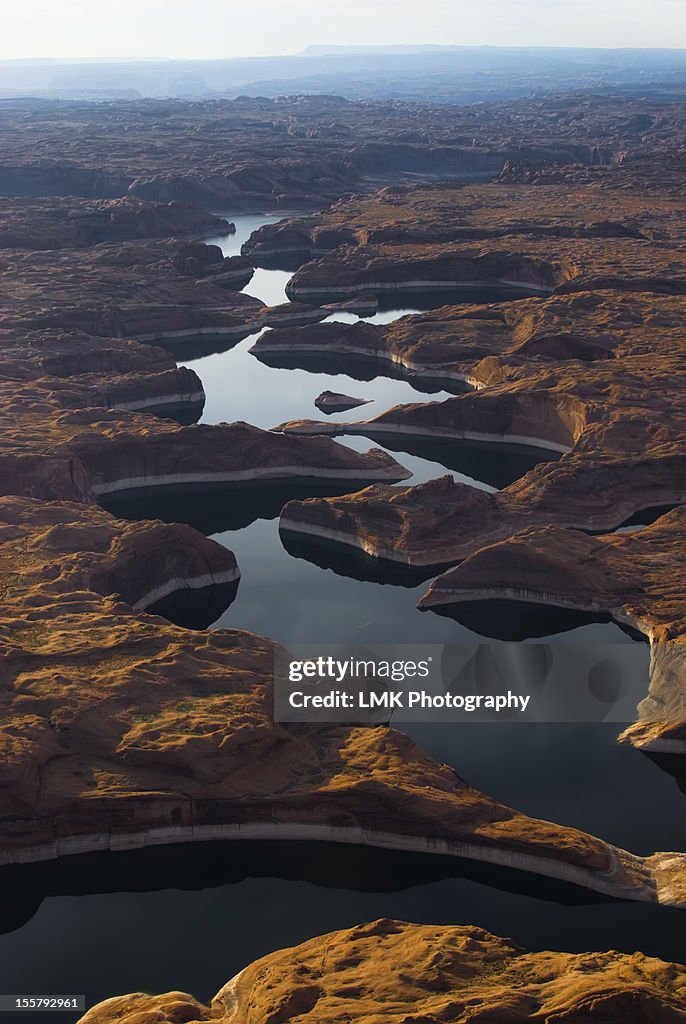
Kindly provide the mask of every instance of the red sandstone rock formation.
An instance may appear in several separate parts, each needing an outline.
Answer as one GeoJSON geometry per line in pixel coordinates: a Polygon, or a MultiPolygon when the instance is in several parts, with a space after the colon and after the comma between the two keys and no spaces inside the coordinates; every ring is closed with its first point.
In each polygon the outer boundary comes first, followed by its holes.
{"type": "Polygon", "coordinates": [[[4,653],[0,675],[0,750],[4,767],[0,814],[0,863],[51,858],[84,851],[125,849],[150,843],[243,838],[319,839],[456,855],[538,872],[622,898],[682,903],[683,857],[641,859],[576,830],[528,818],[474,790],[446,766],[438,766],[402,734],[384,728],[284,727],[272,721],[273,646],[267,640],[239,631],[192,632],[137,610],[176,590],[224,582],[237,572],[230,552],[185,527],[155,523],[125,524],[84,503],[53,503],[13,497],[0,499],[0,565],[5,583],[5,618],[0,627],[4,653]]]}
{"type": "Polygon", "coordinates": [[[300,1024],[432,1024],[437,1021],[488,1024],[548,1024],[553,1021],[611,1022],[615,1024],[677,1024],[686,1021],[686,968],[639,954],[527,952],[508,939],[498,938],[480,928],[408,924],[398,921],[380,920],[314,938],[292,949],[272,953],[245,968],[219,991],[208,1007],[180,991],[154,996],[139,993],[111,999],[92,1008],[78,1024],[152,1024],[184,1020],[204,1024],[262,1024],[296,1020],[300,1024]]]}
{"type": "MultiPolygon", "coordinates": [[[[217,249],[192,243],[106,243],[82,252],[5,252],[0,263],[3,321],[0,559],[5,592],[0,678],[1,850],[4,863],[155,843],[245,837],[312,838],[439,852],[535,871],[615,896],[685,905],[683,854],[639,858],[571,828],[531,819],[481,794],[392,729],[285,729],[271,715],[272,644],[239,631],[191,632],[141,610],[162,595],[236,579],[232,555],[184,527],[116,522],[92,502],[109,491],[255,478],[255,466],[277,480],[304,473],[399,480],[397,462],[376,452],[361,457],[325,439],[292,436],[323,427],[298,423],[287,437],[239,426],[181,428],[130,409],[199,387],[194,375],[177,369],[157,351],[116,339],[168,340],[210,334],[232,339],[280,318],[318,319],[317,308],[266,310],[258,301],[231,293],[251,270],[245,259],[224,260],[217,249]]],[[[389,191],[371,201],[353,200],[360,217],[347,231],[325,214],[302,244],[337,249],[296,273],[291,292],[346,296],[427,282],[531,286],[558,293],[551,299],[433,313],[386,328],[341,329],[343,358],[357,352],[480,389],[478,394],[391,410],[356,431],[456,439],[493,433],[502,442],[525,436],[566,451],[495,495],[440,480],[418,488],[374,487],[343,499],[288,505],[283,523],[361,546],[373,554],[431,566],[472,556],[489,571],[491,544],[517,554],[504,568],[559,582],[571,601],[589,599],[650,631],[656,653],[651,699],[678,719],[682,706],[682,615],[673,544],[681,538],[681,516],[676,514],[633,541],[588,538],[568,528],[605,529],[658,501],[683,503],[683,300],[664,297],[685,289],[682,199],[651,196],[651,208],[629,187],[618,198],[599,177],[596,191],[527,189],[389,191]],[[439,224],[439,243],[426,240],[439,224]]],[[[107,110],[97,137],[85,130],[78,156],[62,145],[63,113],[11,115],[5,132],[0,189],[200,201],[216,208],[336,197],[362,174],[395,173],[410,163],[496,172],[506,159],[607,163],[631,148],[627,164],[655,149],[676,154],[683,143],[683,114],[672,110],[640,137],[592,99],[581,101],[585,118],[549,125],[555,99],[469,113],[353,104],[344,146],[332,140],[314,161],[310,143],[340,101],[311,99],[279,104],[261,100],[155,109],[164,127],[156,153],[131,144],[149,136],[148,117],[107,110]],[[255,123],[279,153],[256,154],[255,123]],[[396,142],[397,125],[416,130],[418,142],[396,142]]],[[[225,988],[213,1014],[229,1020],[300,1015],[323,1021],[387,1016],[390,983],[400,1018],[475,1011],[487,1020],[607,1017],[681,1020],[682,987],[678,969],[610,954],[583,958],[522,954],[477,930],[428,930],[384,924],[329,942],[350,975],[352,997],[322,978],[304,986],[290,974],[293,963],[312,971],[312,950],[275,958],[225,988]],[[348,953],[372,937],[363,973],[348,953]],[[422,987],[396,972],[405,961],[418,965],[422,987]]],[[[210,1011],[185,996],[133,997],[92,1013],[130,1016],[208,1019],[210,1011]]],[[[650,720],[631,731],[633,741],[655,750],[683,750],[684,724],[650,720]]],[[[267,346],[291,343],[336,348],[337,328],[270,339],[267,346]]],[[[137,231],[135,215],[112,231],[137,231]]],[[[76,116],[84,127],[96,116],[86,108],[76,116]]]]}
{"type": "MultiPolygon", "coordinates": [[[[285,255],[312,259],[344,245],[363,246],[396,246],[484,240],[509,236],[544,236],[553,238],[640,238],[658,231],[667,238],[684,218],[684,206],[670,198],[655,199],[648,210],[639,197],[587,188],[569,189],[562,197],[558,186],[540,187],[515,186],[495,189],[488,185],[429,184],[421,187],[387,187],[371,194],[346,196],[321,213],[287,219],[260,227],[245,245],[243,251],[257,263],[285,255]]],[[[579,168],[566,167],[570,173],[579,168]]]]}
{"type": "Polygon", "coordinates": [[[90,246],[104,242],[120,242],[144,238],[216,235],[232,233],[236,229],[223,218],[210,214],[199,208],[174,202],[164,204],[148,202],[129,197],[118,199],[89,201],[72,198],[16,198],[0,198],[0,249],[29,249],[40,250],[90,246]]]}
{"type": "Polygon", "coordinates": [[[493,600],[523,602],[531,605],[531,616],[535,619],[536,605],[553,606],[608,615],[646,635],[652,646],[650,690],[640,708],[640,722],[624,735],[639,746],[657,752],[686,753],[683,724],[686,713],[686,691],[678,667],[683,661],[686,638],[686,613],[681,598],[686,532],[686,512],[681,508],[659,518],[654,525],[631,532],[597,537],[552,526],[525,530],[500,543],[484,547],[433,581],[419,606],[430,609],[493,600]]]}
{"type": "Polygon", "coordinates": [[[450,373],[470,379],[480,390],[443,401],[396,407],[368,421],[323,424],[304,421],[283,425],[291,433],[359,434],[391,440],[400,449],[415,436],[438,441],[536,445],[563,453],[558,461],[544,461],[495,495],[447,480],[395,491],[371,491],[331,502],[292,506],[284,511],[284,524],[334,529],[369,552],[417,565],[458,561],[484,546],[532,525],[555,524],[594,531],[613,529],[639,511],[683,502],[686,491],[684,436],[683,299],[641,295],[630,299],[607,292],[484,307],[448,308],[402,320],[383,328],[370,325],[328,325],[277,333],[264,342],[273,349],[305,352],[307,338],[319,353],[327,343],[344,358],[355,351],[378,352],[395,361],[405,360],[418,374],[450,373]],[[573,356],[595,349],[613,356],[589,361],[573,356]],[[665,444],[665,423],[671,435],[665,444]]]}
{"type": "Polygon", "coordinates": [[[629,127],[633,117],[645,115],[645,99],[564,95],[468,107],[405,103],[350,103],[339,98],[316,96],[270,99],[241,97],[235,100],[122,102],[103,105],[6,100],[3,105],[3,152],[0,164],[0,193],[15,196],[74,196],[108,199],[126,195],[156,202],[195,202],[209,209],[235,210],[317,208],[358,186],[366,178],[391,182],[406,173],[450,176],[498,174],[507,160],[597,166],[659,154],[663,163],[677,151],[685,133],[683,108],[678,104],[658,104],[651,122],[641,134],[629,127]],[[341,127],[331,136],[332,121],[341,127]]]}

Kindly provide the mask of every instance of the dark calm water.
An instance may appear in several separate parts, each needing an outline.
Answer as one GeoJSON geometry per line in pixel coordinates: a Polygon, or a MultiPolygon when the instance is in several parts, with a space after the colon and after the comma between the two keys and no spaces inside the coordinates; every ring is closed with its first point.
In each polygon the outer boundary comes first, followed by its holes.
{"type": "MultiPolygon", "coordinates": [[[[254,520],[212,535],[235,552],[243,573],[235,601],[217,621],[216,626],[235,626],[261,632],[283,642],[471,642],[479,634],[433,613],[420,613],[415,606],[427,587],[422,581],[397,587],[382,582],[386,574],[379,565],[359,566],[360,559],[339,550],[327,551],[292,537],[280,537],[277,525],[281,495],[271,504],[267,492],[255,502],[254,520]]],[[[186,362],[202,377],[207,398],[202,422],[244,420],[266,429],[291,419],[310,418],[336,422],[372,417],[399,403],[445,400],[451,393],[439,390],[431,394],[419,392],[407,381],[380,376],[363,381],[342,372],[325,372],[267,366],[250,353],[257,334],[243,340],[228,351],[186,362]],[[314,399],[326,389],[374,400],[360,409],[324,416],[314,407],[314,399]]],[[[409,483],[420,483],[446,474],[475,487],[492,490],[516,479],[538,462],[558,456],[538,450],[395,440],[393,446],[360,435],[343,436],[341,443],[360,451],[380,446],[414,474],[409,483]]],[[[285,301],[284,287],[292,271],[258,270],[245,290],[270,303],[285,301]]],[[[255,216],[235,217],[237,235],[211,240],[221,245],[227,255],[239,252],[242,242],[262,223],[278,219],[255,216]]],[[[581,642],[629,642],[625,634],[613,624],[591,624],[567,638],[581,642]]],[[[418,310],[411,307],[381,311],[366,322],[388,322],[418,310]]],[[[168,517],[180,509],[172,499],[159,499],[157,513],[168,517]]],[[[351,322],[359,318],[341,313],[330,319],[351,322]]],[[[223,502],[227,507],[237,502],[233,496],[223,502]]],[[[221,510],[211,517],[220,520],[221,510]]],[[[637,645],[643,658],[647,653],[637,645]]]]}
{"type": "MultiPolygon", "coordinates": [[[[592,894],[525,875],[444,859],[312,844],[198,845],[194,848],[162,849],[108,857],[79,858],[6,873],[0,880],[0,991],[86,992],[89,1003],[126,991],[182,989],[208,999],[237,971],[260,956],[324,932],[385,915],[420,922],[478,924],[533,948],[634,950],[686,962],[684,915],[654,906],[599,901],[592,894]]],[[[530,814],[577,826],[639,853],[685,848],[684,796],[674,779],[641,755],[616,743],[616,725],[416,725],[407,729],[422,746],[485,792],[530,814]]],[[[253,629],[283,642],[473,642],[480,634],[448,618],[415,609],[427,583],[410,579],[386,581],[377,566],[349,556],[279,538],[276,515],[283,496],[229,496],[215,518],[230,526],[213,535],[236,553],[243,574],[236,596],[215,625],[253,629]]],[[[381,377],[365,382],[343,374],[267,367],[249,353],[253,337],[225,352],[189,363],[201,375],[207,395],[205,422],[243,420],[265,427],[300,417],[321,418],[312,401],[325,388],[373,399],[373,404],[332,419],[369,417],[397,403],[447,397],[447,392],[421,396],[408,382],[381,377]]],[[[418,453],[392,452],[420,482],[450,471],[459,480],[486,488],[514,479],[546,454],[478,450],[467,459],[427,445],[418,453]]],[[[611,623],[590,623],[558,635],[565,642],[630,643],[648,671],[648,650],[611,623]]],[[[288,272],[259,270],[246,290],[271,304],[283,301],[288,272]]],[[[237,235],[217,241],[232,253],[265,218],[236,216],[237,235]]],[[[170,495],[150,510],[130,509],[131,514],[161,514],[170,519],[184,517],[183,505],[170,495]]],[[[366,438],[348,436],[343,442],[363,451],[371,445],[366,438]]],[[[389,320],[411,310],[386,310],[375,318],[389,320]]]]}

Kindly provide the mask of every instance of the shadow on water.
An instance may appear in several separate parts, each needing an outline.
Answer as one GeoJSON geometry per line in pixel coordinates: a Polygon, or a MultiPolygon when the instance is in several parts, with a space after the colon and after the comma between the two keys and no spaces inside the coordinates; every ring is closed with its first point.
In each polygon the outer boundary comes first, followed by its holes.
{"type": "Polygon", "coordinates": [[[409,588],[413,588],[437,575],[450,565],[415,567],[385,559],[373,557],[358,549],[280,527],[279,533],[281,541],[286,552],[293,557],[304,560],[323,569],[329,569],[338,575],[366,582],[371,582],[409,588]]]}
{"type": "MultiPolygon", "coordinates": [[[[594,623],[608,624],[615,621],[610,614],[571,609],[553,605],[503,599],[485,599],[464,601],[422,609],[449,618],[484,637],[510,642],[539,638],[565,632],[594,623]]],[[[647,642],[646,636],[623,622],[616,622],[617,626],[633,640],[647,642]]]]}
{"type": "Polygon", "coordinates": [[[8,870],[1,881],[0,950],[6,974],[16,991],[85,991],[88,1005],[121,992],[183,990],[207,1000],[238,971],[257,958],[336,929],[381,917],[442,925],[474,924],[513,939],[528,948],[585,952],[610,948],[633,954],[635,950],[670,960],[686,959],[681,913],[666,907],[612,900],[581,888],[523,872],[458,859],[322,843],[268,843],[246,842],[158,848],[111,855],[90,855],[8,870]]]}
{"type": "Polygon", "coordinates": [[[251,326],[242,332],[228,336],[220,334],[205,334],[191,335],[180,338],[169,337],[155,340],[154,345],[161,348],[170,353],[176,361],[185,363],[211,355],[228,352],[237,346],[241,341],[255,333],[255,326],[251,326]]]}
{"type": "Polygon", "coordinates": [[[228,608],[236,598],[240,579],[228,583],[194,589],[183,589],[170,594],[144,609],[146,613],[160,616],[175,624],[191,630],[205,630],[216,621],[228,608]]]}
{"type": "Polygon", "coordinates": [[[32,919],[45,898],[68,895],[85,897],[100,893],[142,893],[171,889],[197,891],[237,884],[248,878],[276,877],[285,881],[306,882],[322,888],[362,892],[393,893],[451,878],[474,881],[500,891],[526,895],[564,905],[581,906],[621,902],[572,884],[522,871],[453,857],[382,850],[369,847],[317,842],[244,841],[169,845],[118,853],[79,855],[33,865],[4,868],[0,885],[2,908],[0,915],[0,934],[10,933],[32,919]]]}
{"type": "Polygon", "coordinates": [[[362,435],[394,452],[402,452],[439,463],[445,468],[477,480],[497,489],[505,488],[523,476],[541,462],[559,461],[561,453],[542,448],[486,442],[438,438],[428,438],[385,432],[376,434],[371,430],[362,435]]]}
{"type": "Polygon", "coordinates": [[[223,486],[204,489],[190,485],[182,489],[159,486],[140,493],[131,492],[103,495],[100,500],[102,507],[115,516],[127,520],[158,519],[189,524],[207,535],[241,529],[260,519],[272,520],[278,517],[284,505],[291,500],[304,500],[311,497],[332,497],[354,492],[369,485],[369,480],[322,481],[317,479],[299,478],[291,483],[276,485],[268,483],[230,483],[223,486]]]}
{"type": "Polygon", "coordinates": [[[674,779],[679,790],[686,796],[686,759],[684,755],[653,752],[646,750],[638,750],[662,771],[674,779]]]}
{"type": "Polygon", "coordinates": [[[183,426],[197,423],[200,419],[202,415],[204,406],[204,396],[201,401],[192,403],[186,402],[175,405],[166,404],[158,407],[152,406],[146,406],[143,412],[147,414],[162,418],[170,419],[183,426]]]}
{"type": "Polygon", "coordinates": [[[262,256],[258,253],[240,254],[247,255],[253,267],[269,271],[281,271],[293,274],[303,265],[314,258],[308,250],[303,250],[299,252],[285,252],[262,256]]]}
{"type": "Polygon", "coordinates": [[[363,382],[372,381],[379,377],[405,381],[416,391],[427,394],[434,394],[444,391],[454,394],[468,393],[473,390],[468,384],[451,378],[438,376],[432,377],[415,375],[398,364],[385,360],[354,354],[322,354],[312,355],[302,352],[291,352],[261,351],[257,348],[250,353],[263,365],[273,369],[292,370],[302,370],[315,374],[324,374],[332,376],[343,374],[352,379],[363,382]]]}
{"type": "Polygon", "coordinates": [[[680,507],[680,503],[673,504],[647,507],[639,510],[626,519],[619,526],[607,531],[598,531],[602,533],[627,532],[632,529],[652,525],[659,519],[676,508],[680,507]]]}

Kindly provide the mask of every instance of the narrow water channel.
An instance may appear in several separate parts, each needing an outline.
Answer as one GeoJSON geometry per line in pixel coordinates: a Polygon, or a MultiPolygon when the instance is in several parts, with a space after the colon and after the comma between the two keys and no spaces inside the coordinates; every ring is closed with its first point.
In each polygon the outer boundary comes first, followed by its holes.
{"type": "MultiPolygon", "coordinates": [[[[383,916],[428,923],[477,924],[535,949],[641,951],[670,960],[686,961],[683,914],[645,904],[602,902],[591,894],[523,874],[437,858],[314,844],[252,843],[157,849],[105,857],[79,857],[4,873],[0,883],[0,971],[5,991],[86,992],[88,1004],[122,992],[182,989],[208,1000],[235,972],[262,955],[328,931],[383,916]]],[[[531,814],[582,828],[639,853],[685,848],[684,797],[674,780],[641,755],[616,743],[617,725],[493,725],[419,725],[408,729],[424,748],[490,795],[531,814]]],[[[335,570],[288,552],[279,537],[276,518],[258,518],[247,526],[215,535],[237,555],[242,574],[236,600],[214,625],[254,630],[283,642],[479,642],[480,635],[444,617],[415,610],[425,586],[397,586],[359,579],[344,557],[335,570]]],[[[244,420],[266,428],[292,418],[319,416],[312,403],[321,390],[331,389],[375,400],[363,413],[371,416],[398,402],[446,398],[418,393],[405,381],[382,378],[362,382],[345,375],[269,368],[250,355],[251,337],[226,352],[187,363],[200,374],[207,394],[205,422],[244,420]]],[[[648,651],[613,624],[592,623],[557,637],[565,642],[632,643],[648,674],[648,651]]],[[[486,487],[487,470],[472,477],[445,468],[440,459],[393,452],[419,482],[447,472],[477,487],[486,487]]],[[[245,290],[270,304],[281,303],[288,272],[259,270],[245,290]]],[[[254,229],[271,218],[227,215],[237,226],[236,235],[216,240],[227,254],[235,252],[254,229]]],[[[342,442],[363,450],[370,446],[366,438],[344,438],[342,442]]],[[[399,308],[377,315],[389,319],[413,311],[399,308]]],[[[513,463],[514,476],[526,470],[513,463]]]]}
{"type": "MultiPolygon", "coordinates": [[[[420,613],[415,606],[426,588],[424,583],[407,589],[356,579],[352,559],[340,558],[337,573],[288,552],[279,535],[276,518],[259,518],[240,529],[214,534],[215,539],[234,550],[243,573],[236,600],[215,625],[251,629],[283,642],[399,642],[470,642],[477,635],[432,613],[420,613]]],[[[400,403],[441,400],[450,396],[449,391],[419,392],[409,381],[380,376],[362,382],[342,371],[334,373],[268,366],[250,353],[258,335],[251,336],[224,352],[185,362],[199,374],[207,396],[202,422],[214,423],[241,420],[268,429],[289,420],[309,418],[340,422],[360,417],[370,418],[400,403]],[[314,399],[326,389],[372,400],[361,409],[325,417],[314,407],[314,399]]],[[[412,451],[391,449],[364,436],[342,437],[342,443],[361,452],[379,446],[414,474],[407,484],[417,484],[447,474],[474,487],[493,491],[493,481],[510,482],[553,453],[512,448],[454,445],[450,460],[445,443],[413,443],[412,451]],[[461,460],[469,466],[472,474],[450,467],[460,463],[454,456],[459,449],[467,452],[461,460]]],[[[286,301],[284,288],[292,271],[258,269],[245,291],[271,305],[286,301]]],[[[236,234],[206,240],[221,246],[226,256],[239,253],[243,243],[257,227],[277,219],[258,215],[235,217],[236,234]]],[[[577,634],[580,642],[626,642],[626,636],[616,626],[593,624],[577,634]]],[[[379,324],[416,312],[417,308],[400,306],[364,319],[379,324]]],[[[359,317],[339,313],[329,319],[354,322],[359,317]]]]}
{"type": "MultiPolygon", "coordinates": [[[[577,826],[638,852],[652,852],[666,844],[680,850],[686,842],[686,828],[683,824],[684,797],[673,780],[641,755],[616,743],[616,725],[418,725],[404,727],[426,750],[492,795],[531,814],[577,826]],[[628,814],[622,793],[636,790],[643,794],[628,814]]],[[[288,534],[280,538],[276,520],[259,518],[241,529],[216,534],[214,538],[234,551],[243,572],[236,600],[214,625],[244,628],[267,635],[283,643],[470,643],[483,641],[483,634],[441,615],[418,612],[416,605],[427,584],[397,586],[365,579],[353,554],[319,558],[308,544],[301,548],[288,534]]],[[[228,351],[189,363],[200,375],[207,393],[204,421],[217,422],[244,419],[266,428],[289,419],[322,417],[313,406],[314,398],[325,388],[375,400],[358,413],[370,417],[399,402],[442,400],[448,392],[429,395],[416,391],[409,382],[380,377],[361,382],[342,373],[332,374],[266,366],[249,353],[255,338],[249,338],[228,351]]],[[[446,449],[427,441],[422,456],[386,449],[413,473],[410,485],[448,473],[471,486],[494,489],[484,478],[515,479],[546,455],[540,452],[479,450],[473,458],[474,476],[447,469],[446,449]]],[[[547,635],[532,622],[532,633],[542,642],[631,644],[648,677],[648,645],[634,641],[613,622],[591,623],[547,635]]],[[[245,290],[266,302],[283,301],[288,272],[260,269],[245,290]]],[[[266,218],[236,218],[237,231],[223,251],[233,253],[266,218]]],[[[373,322],[387,322],[417,310],[399,307],[367,319],[373,322]]],[[[364,451],[371,441],[361,436],[345,436],[341,442],[364,451]]],[[[352,414],[342,412],[329,418],[345,422],[352,414]]],[[[348,314],[333,319],[357,320],[348,314]]]]}
{"type": "MultiPolygon", "coordinates": [[[[651,851],[665,844],[683,844],[686,834],[681,822],[683,796],[673,781],[640,755],[615,743],[616,726],[506,726],[502,725],[457,726],[421,725],[406,727],[424,748],[492,795],[536,815],[573,824],[635,850],[651,851]],[[619,791],[629,776],[646,797],[629,815],[607,791],[612,779],[619,791]],[[657,787],[663,795],[660,812],[647,795],[657,787]]],[[[243,528],[214,535],[236,554],[243,573],[236,600],[215,624],[255,630],[284,643],[469,643],[482,641],[482,635],[450,619],[415,609],[427,585],[397,586],[361,579],[354,557],[343,553],[333,563],[329,554],[319,565],[306,545],[304,558],[292,539],[280,538],[275,519],[259,518],[243,528]]],[[[449,393],[419,393],[408,381],[379,377],[362,382],[342,372],[333,374],[267,366],[250,354],[256,335],[225,352],[189,362],[202,378],[207,397],[203,420],[210,423],[240,419],[268,428],[289,419],[322,417],[313,406],[314,398],[325,388],[374,400],[360,414],[371,417],[399,402],[441,400],[449,393]]],[[[473,476],[447,469],[445,449],[427,442],[422,456],[386,449],[414,473],[409,483],[419,483],[448,472],[470,486],[493,489],[483,478],[515,479],[543,457],[542,453],[482,449],[475,454],[473,476]]],[[[648,646],[633,641],[612,622],[587,624],[565,632],[541,637],[544,642],[589,643],[631,643],[648,676],[648,646]]],[[[284,300],[289,271],[258,269],[245,291],[272,305],[284,300]]],[[[228,256],[238,252],[253,230],[275,218],[248,216],[235,219],[236,235],[214,240],[228,256]]],[[[382,311],[367,322],[388,322],[418,310],[404,307],[382,311]]],[[[341,442],[362,451],[371,446],[368,438],[346,435],[341,442]]],[[[359,318],[348,313],[330,318],[352,322],[359,318]]],[[[330,419],[344,422],[351,413],[338,413],[330,419]]]]}

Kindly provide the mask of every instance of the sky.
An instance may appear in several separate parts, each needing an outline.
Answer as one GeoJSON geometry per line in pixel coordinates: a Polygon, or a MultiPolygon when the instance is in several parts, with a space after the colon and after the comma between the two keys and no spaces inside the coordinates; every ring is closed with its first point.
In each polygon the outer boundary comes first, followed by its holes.
{"type": "Polygon", "coordinates": [[[223,58],[295,53],[310,44],[381,44],[428,43],[507,46],[686,47],[686,0],[453,0],[223,0],[2,0],[2,31],[0,37],[0,59],[25,58],[114,58],[118,57],[223,58]]]}

